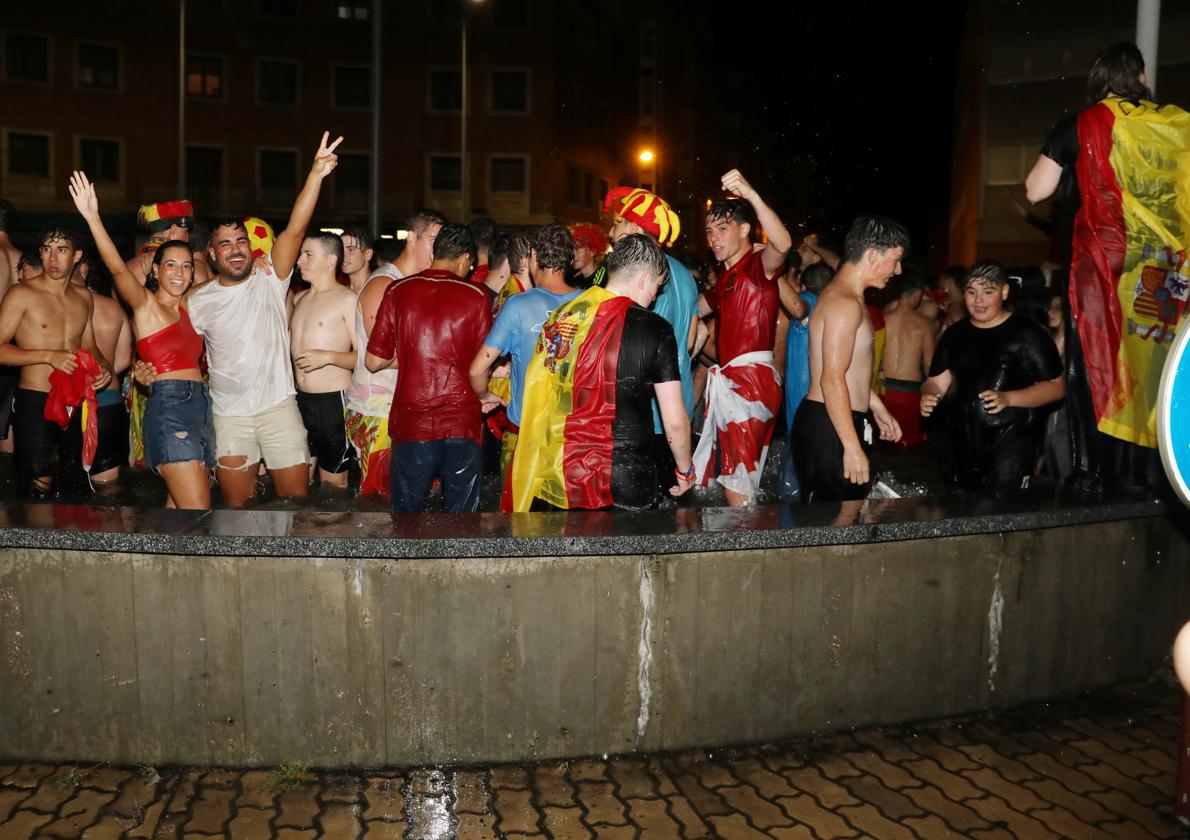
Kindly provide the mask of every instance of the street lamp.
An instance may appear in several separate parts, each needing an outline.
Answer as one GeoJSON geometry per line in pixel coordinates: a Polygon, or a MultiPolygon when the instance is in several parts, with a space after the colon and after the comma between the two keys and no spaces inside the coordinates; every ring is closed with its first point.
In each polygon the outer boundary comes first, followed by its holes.
{"type": "Polygon", "coordinates": [[[639,160],[643,163],[652,163],[655,156],[653,151],[649,149],[644,149],[639,154],[639,160]]]}
{"type": "Polygon", "coordinates": [[[462,0],[461,19],[461,63],[460,82],[461,86],[460,137],[460,168],[461,222],[466,222],[468,213],[468,186],[466,158],[467,146],[467,6],[481,4],[484,0],[462,0]]]}

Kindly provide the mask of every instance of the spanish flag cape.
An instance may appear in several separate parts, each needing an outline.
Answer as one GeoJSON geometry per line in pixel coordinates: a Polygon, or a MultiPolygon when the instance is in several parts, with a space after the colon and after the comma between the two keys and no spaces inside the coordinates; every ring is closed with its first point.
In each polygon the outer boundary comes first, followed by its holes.
{"type": "Polygon", "coordinates": [[[594,286],[557,309],[544,324],[526,374],[519,439],[512,464],[513,511],[527,512],[536,497],[560,508],[599,508],[611,506],[612,427],[616,412],[616,370],[625,317],[632,300],[594,286]]]}
{"type": "Polygon", "coordinates": [[[1082,346],[1098,430],[1126,442],[1152,448],[1156,446],[1155,409],[1162,367],[1185,308],[1190,279],[1186,250],[1190,224],[1190,114],[1174,106],[1109,98],[1078,114],[1079,153],[1076,171],[1082,202],[1075,219],[1069,297],[1082,346]]]}

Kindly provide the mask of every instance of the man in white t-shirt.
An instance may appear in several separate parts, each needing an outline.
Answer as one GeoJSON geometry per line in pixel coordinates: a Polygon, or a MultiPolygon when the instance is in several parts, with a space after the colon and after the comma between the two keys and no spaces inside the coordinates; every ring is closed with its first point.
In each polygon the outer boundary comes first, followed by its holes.
{"type": "Polygon", "coordinates": [[[193,291],[186,302],[192,325],[205,340],[216,437],[217,476],[225,504],[238,506],[253,497],[262,456],[279,497],[299,497],[307,492],[308,437],[295,398],[286,299],[289,281],[324,178],[335,169],[342,136],[328,146],[329,132],[324,134],[306,182],[296,200],[286,229],[277,237],[271,253],[272,271],[254,266],[247,230],[237,218],[213,224],[208,255],[216,280],[193,291]]]}

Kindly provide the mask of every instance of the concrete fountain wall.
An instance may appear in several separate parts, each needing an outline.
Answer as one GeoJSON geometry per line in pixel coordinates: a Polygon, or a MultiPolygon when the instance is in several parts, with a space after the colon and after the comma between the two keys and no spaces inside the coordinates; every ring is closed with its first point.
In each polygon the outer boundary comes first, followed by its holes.
{"type": "Polygon", "coordinates": [[[1190,606],[1190,549],[1181,527],[1160,503],[1091,504],[1026,496],[996,509],[960,501],[899,500],[842,508],[762,508],[752,512],[689,510],[634,517],[599,514],[412,518],[275,511],[188,513],[14,505],[0,514],[0,758],[263,766],[290,760],[323,767],[483,762],[759,742],[817,730],[932,717],[1068,694],[1144,673],[1159,665],[1190,606]]]}

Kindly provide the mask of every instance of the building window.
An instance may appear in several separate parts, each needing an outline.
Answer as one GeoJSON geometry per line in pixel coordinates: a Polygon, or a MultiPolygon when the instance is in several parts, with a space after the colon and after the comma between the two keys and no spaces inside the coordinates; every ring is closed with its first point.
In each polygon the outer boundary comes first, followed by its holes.
{"type": "Polygon", "coordinates": [[[19,33],[7,33],[5,37],[5,65],[6,79],[10,81],[45,82],[49,81],[49,39],[42,36],[19,33]]]}
{"type": "Polygon", "coordinates": [[[526,113],[528,109],[528,73],[524,71],[494,70],[490,74],[491,92],[491,110],[495,112],[518,113],[526,113]]]}
{"type": "Polygon", "coordinates": [[[296,105],[298,100],[298,67],[295,62],[270,60],[261,60],[258,64],[258,97],[261,104],[284,105],[296,105]]]}
{"type": "Polygon", "coordinates": [[[523,28],[528,25],[529,9],[529,0],[497,0],[493,3],[492,18],[493,26],[501,28],[523,28]]]}
{"type": "Polygon", "coordinates": [[[490,177],[491,191],[495,193],[524,193],[526,189],[526,179],[527,161],[526,157],[494,156],[490,162],[490,177]]]}
{"type": "Polygon", "coordinates": [[[593,208],[596,206],[596,200],[594,194],[594,178],[593,174],[589,172],[584,172],[584,202],[586,207],[593,208]]]}
{"type": "Polygon", "coordinates": [[[186,59],[186,90],[188,95],[195,98],[218,99],[222,98],[224,89],[223,80],[224,76],[223,59],[216,56],[188,55],[186,59]]]}
{"type": "Polygon", "coordinates": [[[460,112],[462,105],[461,72],[457,70],[430,70],[429,77],[429,109],[434,112],[460,112]]]}
{"type": "Polygon", "coordinates": [[[260,155],[260,185],[264,190],[293,191],[296,187],[297,156],[295,152],[289,151],[283,151],[261,150],[260,155]]]}
{"type": "Polygon", "coordinates": [[[428,6],[428,17],[430,24],[434,26],[455,28],[461,24],[463,7],[463,3],[458,0],[427,0],[428,6]]]}
{"type": "Polygon", "coordinates": [[[429,188],[430,192],[462,192],[460,157],[456,155],[432,155],[430,159],[429,188]]]}
{"type": "Polygon", "coordinates": [[[260,16],[279,17],[295,17],[298,15],[300,8],[299,0],[257,0],[257,9],[260,16]]]}
{"type": "Polygon", "coordinates": [[[610,190],[609,183],[607,179],[599,179],[599,190],[598,199],[601,203],[605,198],[610,190]]]}
{"type": "Polygon", "coordinates": [[[115,91],[120,88],[120,58],[118,48],[114,46],[88,43],[79,43],[77,48],[78,80],[80,88],[115,91]]]}
{"type": "Polygon", "coordinates": [[[569,204],[578,206],[580,203],[580,184],[581,174],[579,170],[576,166],[568,164],[566,169],[567,189],[567,196],[569,204]]]}
{"type": "Polygon", "coordinates": [[[350,66],[336,65],[334,69],[334,103],[337,108],[367,108],[370,103],[370,69],[366,66],[350,66]]]}
{"type": "Polygon", "coordinates": [[[365,154],[339,154],[339,161],[334,174],[335,208],[338,212],[349,211],[362,212],[367,209],[369,193],[369,156],[365,154]]]}
{"type": "Polygon", "coordinates": [[[370,4],[369,0],[339,0],[337,4],[337,17],[341,20],[354,20],[365,21],[369,19],[370,9],[370,4]]]}
{"type": "Polygon", "coordinates": [[[8,143],[8,165],[7,170],[9,175],[42,178],[50,178],[50,136],[46,134],[32,134],[11,132],[7,135],[8,143]]]}
{"type": "Polygon", "coordinates": [[[223,160],[223,150],[219,148],[203,147],[187,147],[185,160],[186,192],[190,200],[197,206],[209,213],[222,208],[223,160]]]}
{"type": "Polygon", "coordinates": [[[91,181],[98,183],[118,183],[120,179],[120,145],[118,141],[98,139],[79,139],[79,165],[91,181]]]}

